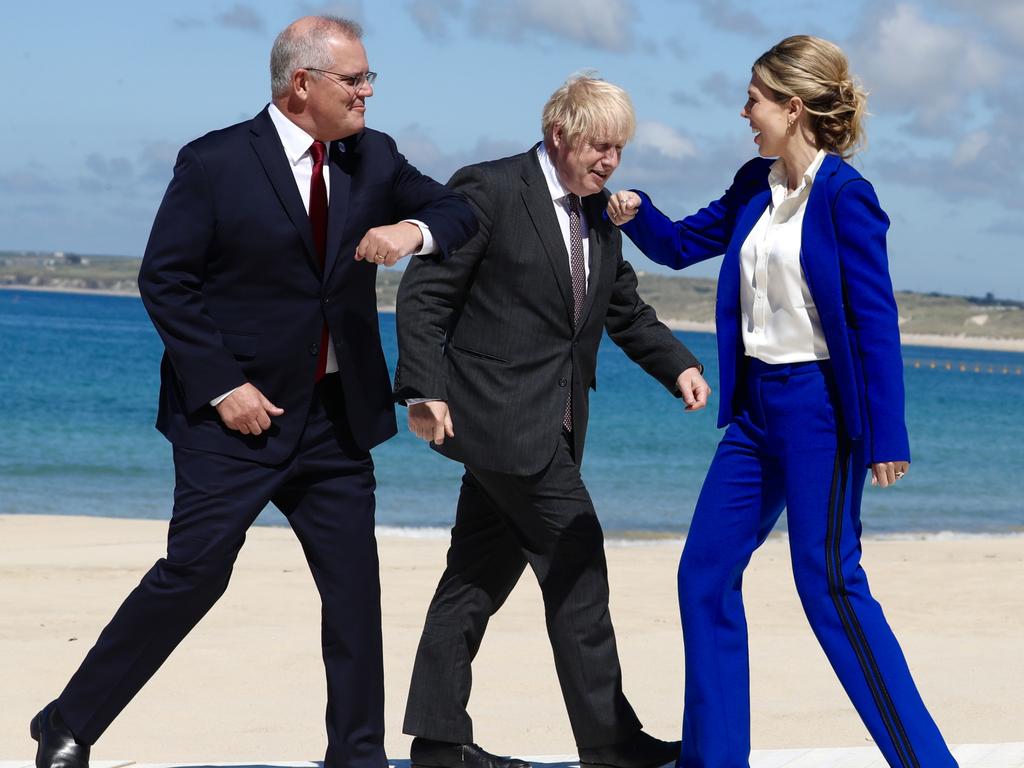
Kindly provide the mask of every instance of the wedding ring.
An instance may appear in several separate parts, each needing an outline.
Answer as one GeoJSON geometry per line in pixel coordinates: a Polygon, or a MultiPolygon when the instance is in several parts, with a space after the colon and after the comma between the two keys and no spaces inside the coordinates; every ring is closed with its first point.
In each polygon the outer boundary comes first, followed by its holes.
{"type": "Polygon", "coordinates": [[[384,261],[384,257],[379,254],[375,256],[375,261],[379,263],[383,263],[384,261]]]}
{"type": "Polygon", "coordinates": [[[895,476],[897,480],[901,479],[905,476],[905,472],[900,471],[895,473],[895,476]]]}

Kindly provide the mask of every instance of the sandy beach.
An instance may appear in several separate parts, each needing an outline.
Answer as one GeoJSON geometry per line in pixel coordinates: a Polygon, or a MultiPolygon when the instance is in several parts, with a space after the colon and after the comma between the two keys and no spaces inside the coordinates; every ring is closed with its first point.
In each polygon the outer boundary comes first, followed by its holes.
{"type": "MultiPolygon", "coordinates": [[[[319,645],[317,596],[297,542],[287,528],[253,528],[226,594],[92,751],[94,761],[127,757],[139,761],[321,759],[325,739],[323,724],[324,687],[319,645]]],[[[872,584],[902,642],[923,694],[947,739],[952,743],[1024,741],[1024,716],[1020,703],[1024,672],[1018,658],[1024,643],[1024,536],[867,540],[864,562],[872,584]]],[[[4,696],[0,719],[0,759],[30,757],[34,746],[28,739],[28,719],[62,687],[121,600],[164,549],[165,523],[150,521],[0,515],[0,673],[4,696]]],[[[785,539],[773,538],[754,556],[745,585],[751,641],[754,748],[865,746],[869,740],[806,625],[793,587],[785,539]]],[[[473,714],[477,741],[495,752],[562,755],[574,749],[544,630],[539,590],[528,573],[491,625],[474,668],[473,714]]],[[[612,605],[627,694],[649,731],[669,739],[680,731],[683,658],[673,585],[680,539],[608,544],[612,605]]],[[[423,613],[443,565],[446,540],[380,534],[387,692],[387,749],[393,757],[407,756],[409,739],[400,732],[406,692],[423,613]]]]}

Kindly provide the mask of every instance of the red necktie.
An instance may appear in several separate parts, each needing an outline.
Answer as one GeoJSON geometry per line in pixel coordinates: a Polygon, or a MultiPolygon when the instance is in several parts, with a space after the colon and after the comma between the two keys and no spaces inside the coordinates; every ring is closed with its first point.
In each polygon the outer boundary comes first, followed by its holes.
{"type": "MultiPolygon", "coordinates": [[[[326,152],[324,142],[314,141],[309,150],[313,163],[309,201],[309,215],[313,238],[322,272],[325,271],[328,203],[326,186],[323,174],[323,169],[326,152]]],[[[329,339],[329,331],[325,321],[321,333],[315,379],[318,383],[325,376],[329,339]]]]}

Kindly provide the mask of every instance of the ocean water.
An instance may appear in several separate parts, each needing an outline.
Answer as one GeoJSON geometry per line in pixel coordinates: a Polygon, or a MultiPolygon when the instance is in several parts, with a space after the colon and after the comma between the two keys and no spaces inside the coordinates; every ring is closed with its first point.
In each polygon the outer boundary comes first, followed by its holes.
{"type": "MultiPolygon", "coordinates": [[[[0,290],[0,514],[71,514],[168,519],[173,478],[170,446],[153,427],[162,345],[137,298],[0,290]]],[[[906,347],[904,353],[913,464],[908,477],[893,489],[867,489],[863,514],[865,534],[1018,532],[1024,529],[1024,354],[906,347]]],[[[583,474],[607,532],[684,533],[720,433],[715,427],[714,407],[690,415],[607,339],[602,345],[583,474]]],[[[378,482],[378,524],[416,532],[448,528],[452,522],[462,467],[439,456],[405,430],[403,409],[399,409],[400,435],[374,451],[378,482]]],[[[713,387],[718,377],[712,334],[677,334],[701,358],[713,387]]],[[[382,314],[381,329],[390,365],[396,358],[394,315],[382,314]]],[[[271,507],[260,518],[262,524],[284,524],[282,516],[271,507]]]]}

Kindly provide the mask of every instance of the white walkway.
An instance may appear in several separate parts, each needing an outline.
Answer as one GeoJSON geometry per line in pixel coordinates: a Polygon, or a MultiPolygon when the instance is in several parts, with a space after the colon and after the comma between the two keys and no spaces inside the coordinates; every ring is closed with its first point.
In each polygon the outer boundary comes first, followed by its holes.
{"type": "MultiPolygon", "coordinates": [[[[751,757],[750,768],[889,768],[878,751],[872,747],[854,748],[771,750],[755,750],[751,757]]],[[[1003,744],[975,744],[954,746],[953,752],[961,768],[1024,768],[1024,742],[1003,744]]],[[[130,761],[92,761],[90,768],[216,768],[320,768],[321,763],[304,761],[270,761],[227,763],[204,763],[200,762],[147,764],[130,761]]],[[[578,768],[578,759],[571,755],[552,755],[530,756],[516,755],[532,762],[535,768],[578,768]]],[[[35,768],[31,760],[16,761],[0,761],[0,768],[35,768]]],[[[408,759],[393,759],[390,764],[395,768],[411,768],[408,759]]]]}

